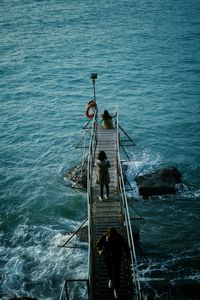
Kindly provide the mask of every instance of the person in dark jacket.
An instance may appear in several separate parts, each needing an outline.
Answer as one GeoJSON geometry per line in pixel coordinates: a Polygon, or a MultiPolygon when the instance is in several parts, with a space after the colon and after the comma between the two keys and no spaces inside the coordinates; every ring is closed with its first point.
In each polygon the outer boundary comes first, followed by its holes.
{"type": "Polygon", "coordinates": [[[110,164],[109,160],[108,160],[105,152],[100,150],[97,161],[96,163],[98,172],[97,177],[96,183],[100,185],[100,196],[99,198],[101,202],[103,199],[103,192],[104,186],[105,184],[106,192],[105,198],[108,199],[109,195],[109,187],[110,179],[108,169],[110,168],[110,164]]]}
{"type": "Polygon", "coordinates": [[[108,283],[108,287],[110,288],[114,287],[114,298],[117,299],[119,298],[120,275],[121,264],[122,258],[122,253],[124,250],[126,254],[129,259],[130,259],[130,251],[128,245],[122,235],[114,228],[109,228],[107,232],[100,237],[97,243],[97,247],[99,254],[103,254],[104,260],[107,270],[109,279],[108,283]]]}

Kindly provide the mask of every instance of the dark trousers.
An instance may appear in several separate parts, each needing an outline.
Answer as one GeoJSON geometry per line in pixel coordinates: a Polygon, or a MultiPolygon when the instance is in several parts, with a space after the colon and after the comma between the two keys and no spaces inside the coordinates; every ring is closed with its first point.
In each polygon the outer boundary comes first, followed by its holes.
{"type": "MultiPolygon", "coordinates": [[[[103,193],[104,185],[100,185],[100,195],[102,199],[103,197],[103,193]]],[[[106,192],[107,197],[109,197],[109,185],[107,184],[105,184],[106,192]]]]}
{"type": "Polygon", "coordinates": [[[120,278],[121,260],[121,255],[117,256],[113,256],[107,255],[109,256],[104,256],[104,260],[106,265],[107,270],[109,279],[113,281],[112,282],[113,288],[118,289],[119,289],[120,285],[120,278]]]}

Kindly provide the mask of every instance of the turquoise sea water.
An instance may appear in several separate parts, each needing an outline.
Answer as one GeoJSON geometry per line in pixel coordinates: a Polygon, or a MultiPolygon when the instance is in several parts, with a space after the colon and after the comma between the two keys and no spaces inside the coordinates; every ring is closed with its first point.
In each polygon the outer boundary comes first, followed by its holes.
{"type": "Polygon", "coordinates": [[[70,236],[71,232],[79,226],[87,214],[87,206],[86,195],[68,187],[64,180],[64,172],[82,159],[82,152],[74,147],[82,137],[83,132],[82,127],[87,121],[84,114],[86,105],[93,95],[92,84],[89,77],[91,72],[98,72],[98,79],[96,85],[97,99],[100,112],[106,108],[113,112],[118,105],[120,124],[136,142],[136,147],[129,149],[130,159],[128,175],[132,183],[134,200],[130,204],[131,215],[137,218],[136,209],[145,219],[137,222],[141,233],[141,246],[150,262],[145,262],[141,255],[138,259],[142,288],[155,299],[198,299],[200,278],[199,242],[200,214],[200,122],[200,2],[196,0],[187,1],[135,0],[112,1],[58,0],[43,1],[23,0],[0,1],[0,104],[0,210],[1,214],[0,227],[0,298],[5,299],[10,295],[32,296],[38,299],[58,299],[63,281],[67,278],[87,278],[87,244],[81,243],[76,239],[70,244],[79,248],[59,248],[70,236]],[[134,182],[134,176],[168,165],[176,166],[183,175],[183,183],[179,188],[176,196],[155,198],[145,201],[138,196],[134,182]]]}

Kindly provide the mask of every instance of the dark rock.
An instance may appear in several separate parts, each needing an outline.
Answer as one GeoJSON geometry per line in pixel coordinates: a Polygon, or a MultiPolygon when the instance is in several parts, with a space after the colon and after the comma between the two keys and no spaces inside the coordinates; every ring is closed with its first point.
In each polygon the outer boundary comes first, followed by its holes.
{"type": "Polygon", "coordinates": [[[169,187],[162,186],[158,187],[139,187],[139,194],[143,196],[145,198],[147,198],[151,196],[158,196],[170,194],[175,194],[176,192],[176,191],[175,187],[169,187]]]}
{"type": "Polygon", "coordinates": [[[182,176],[180,172],[174,167],[166,167],[168,168],[163,168],[152,173],[138,176],[135,179],[135,180],[137,184],[140,195],[141,195],[145,198],[155,195],[159,195],[174,194],[176,191],[176,184],[181,183],[181,178],[182,176]]]}
{"type": "Polygon", "coordinates": [[[74,186],[71,187],[76,187],[85,189],[86,191],[87,187],[87,164],[86,162],[82,163],[82,162],[80,163],[68,170],[64,176],[67,179],[74,183],[74,186]]]}

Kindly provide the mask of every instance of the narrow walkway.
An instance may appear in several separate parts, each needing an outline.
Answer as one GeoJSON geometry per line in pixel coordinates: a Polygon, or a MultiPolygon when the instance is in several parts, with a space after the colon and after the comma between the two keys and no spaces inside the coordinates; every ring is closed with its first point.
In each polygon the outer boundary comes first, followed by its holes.
{"type": "MultiPolygon", "coordinates": [[[[90,270],[91,286],[91,300],[107,300],[114,299],[113,290],[108,288],[108,277],[102,256],[99,256],[96,250],[96,243],[99,237],[110,227],[115,227],[126,239],[126,231],[124,227],[124,216],[122,208],[121,198],[118,180],[118,167],[117,150],[117,129],[106,129],[98,127],[97,132],[97,146],[95,154],[95,158],[96,160],[100,150],[104,150],[111,164],[109,171],[111,181],[109,185],[110,191],[110,195],[109,199],[102,202],[99,201],[100,187],[96,183],[96,175],[97,171],[95,166],[93,169],[92,174],[92,192],[90,228],[91,228],[91,256],[92,258],[90,270]]],[[[121,278],[120,288],[119,292],[121,300],[126,300],[133,299],[133,288],[131,270],[130,262],[127,261],[125,255],[123,257],[120,279],[121,278]]]]}

